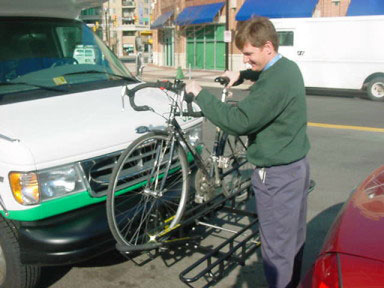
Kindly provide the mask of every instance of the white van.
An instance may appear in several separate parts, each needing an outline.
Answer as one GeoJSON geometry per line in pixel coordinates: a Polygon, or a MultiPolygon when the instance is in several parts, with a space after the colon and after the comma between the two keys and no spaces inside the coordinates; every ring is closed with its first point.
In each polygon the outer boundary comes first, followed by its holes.
{"type": "MultiPolygon", "coordinates": [[[[15,288],[34,287],[38,281],[42,266],[69,264],[82,261],[113,249],[115,244],[108,227],[105,210],[105,196],[110,174],[120,152],[139,136],[135,128],[143,126],[163,128],[166,120],[159,116],[168,111],[168,98],[162,90],[152,88],[140,91],[136,98],[138,105],[146,104],[155,108],[159,115],[151,112],[135,112],[127,105],[122,111],[122,92],[125,86],[132,87],[139,82],[93,32],[81,21],[76,20],[82,8],[100,5],[101,0],[7,0],[1,2],[0,17],[0,264],[0,287],[15,288]],[[85,53],[91,51],[89,58],[85,53]]],[[[185,119],[181,123],[186,134],[201,135],[202,119],[185,119]]]]}
{"type": "Polygon", "coordinates": [[[280,37],[279,53],[295,61],[299,66],[303,74],[305,86],[309,88],[346,89],[363,90],[369,99],[377,101],[384,101],[384,55],[383,51],[384,39],[383,35],[384,23],[384,15],[379,16],[359,16],[337,17],[271,19],[280,37]]]}
{"type": "Polygon", "coordinates": [[[93,45],[76,45],[76,46],[73,53],[73,57],[77,62],[79,64],[96,64],[101,60],[98,47],[97,47],[93,45]]]}

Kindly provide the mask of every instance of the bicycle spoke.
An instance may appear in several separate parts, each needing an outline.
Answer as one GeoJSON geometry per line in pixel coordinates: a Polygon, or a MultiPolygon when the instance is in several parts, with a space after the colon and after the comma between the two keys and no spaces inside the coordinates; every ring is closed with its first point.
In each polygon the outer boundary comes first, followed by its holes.
{"type": "Polygon", "coordinates": [[[175,149],[171,148],[170,136],[163,133],[155,133],[151,132],[138,139],[122,153],[113,172],[113,179],[108,192],[107,205],[108,222],[114,237],[120,244],[140,246],[151,241],[158,241],[157,234],[161,239],[165,239],[170,235],[163,229],[170,229],[176,226],[180,220],[186,204],[188,190],[188,163],[185,155],[180,145],[175,143],[175,149]],[[132,182],[138,186],[133,192],[128,190],[132,182]]]}

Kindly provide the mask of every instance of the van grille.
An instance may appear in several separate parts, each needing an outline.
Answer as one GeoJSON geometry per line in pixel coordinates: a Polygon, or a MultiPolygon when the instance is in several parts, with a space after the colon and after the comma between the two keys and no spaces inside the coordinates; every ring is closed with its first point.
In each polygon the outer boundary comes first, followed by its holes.
{"type": "MultiPolygon", "coordinates": [[[[137,184],[145,180],[146,172],[153,168],[154,160],[154,155],[156,152],[154,142],[146,142],[134,151],[124,166],[118,184],[120,189],[126,188],[137,184]]],[[[91,194],[96,197],[100,197],[106,195],[112,172],[115,165],[122,151],[95,158],[84,161],[81,163],[91,189],[91,194]]],[[[172,160],[171,169],[178,167],[179,164],[177,155],[174,155],[174,159],[172,160]]],[[[167,157],[169,151],[167,151],[160,169],[165,169],[169,157],[167,157]]]]}

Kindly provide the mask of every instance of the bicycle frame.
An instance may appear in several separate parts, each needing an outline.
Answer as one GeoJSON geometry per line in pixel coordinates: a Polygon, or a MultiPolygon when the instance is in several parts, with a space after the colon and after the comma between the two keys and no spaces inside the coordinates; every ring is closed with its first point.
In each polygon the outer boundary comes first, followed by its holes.
{"type": "MultiPolygon", "coordinates": [[[[185,152],[189,152],[193,157],[195,161],[195,165],[200,169],[208,179],[212,179],[214,176],[215,185],[220,187],[222,179],[226,176],[230,174],[237,169],[248,162],[246,160],[241,163],[239,163],[224,173],[220,175],[219,169],[222,168],[220,164],[220,154],[223,152],[218,149],[225,146],[224,145],[225,138],[223,133],[219,127],[216,127],[216,131],[215,138],[212,151],[210,156],[212,160],[213,166],[210,172],[207,168],[202,157],[196,150],[185,138],[181,127],[177,121],[175,116],[177,113],[177,104],[178,98],[184,99],[181,95],[177,94],[176,98],[171,105],[171,109],[170,117],[168,121],[168,129],[171,135],[177,138],[182,145],[185,152]]],[[[224,88],[222,94],[221,101],[225,103],[228,93],[227,88],[224,88]]],[[[173,154],[174,143],[171,143],[172,152],[173,154]]],[[[242,145],[245,147],[245,144],[240,140],[242,145]]],[[[233,151],[231,147],[232,153],[233,151]]]]}
{"type": "MultiPolygon", "coordinates": [[[[134,101],[134,93],[140,89],[148,87],[156,87],[175,92],[176,97],[172,97],[171,105],[169,116],[167,119],[167,131],[170,135],[172,156],[174,152],[175,141],[180,142],[185,152],[190,153],[193,157],[196,165],[208,179],[214,179],[214,183],[216,187],[219,187],[223,178],[246,163],[248,161],[244,161],[241,163],[236,163],[232,168],[227,170],[223,175],[219,169],[223,168],[227,168],[225,163],[226,159],[220,155],[224,152],[219,149],[225,146],[223,142],[226,138],[226,134],[224,134],[219,127],[216,127],[216,134],[212,152],[210,156],[213,166],[208,172],[207,166],[202,157],[191,144],[187,141],[181,128],[176,119],[176,116],[183,116],[183,108],[179,107],[178,103],[183,103],[183,101],[187,101],[185,95],[184,87],[182,82],[176,81],[173,85],[171,82],[163,83],[159,82],[155,84],[148,83],[137,86],[130,90],[126,89],[122,96],[122,104],[124,110],[124,97],[129,96],[130,103],[133,109],[137,111],[149,111],[156,112],[150,107],[145,105],[143,106],[137,106],[134,101]]],[[[200,112],[193,112],[191,101],[188,102],[188,112],[184,112],[184,116],[201,117],[196,115],[200,112]]],[[[225,102],[228,95],[228,90],[224,87],[222,94],[221,101],[225,102]]],[[[170,164],[169,162],[164,173],[167,174],[169,171],[170,164]]],[[[161,184],[162,188],[165,184],[165,180],[161,184]]],[[[219,80],[220,84],[225,84],[219,80]]],[[[242,143],[243,147],[246,148],[243,142],[242,143]]]]}

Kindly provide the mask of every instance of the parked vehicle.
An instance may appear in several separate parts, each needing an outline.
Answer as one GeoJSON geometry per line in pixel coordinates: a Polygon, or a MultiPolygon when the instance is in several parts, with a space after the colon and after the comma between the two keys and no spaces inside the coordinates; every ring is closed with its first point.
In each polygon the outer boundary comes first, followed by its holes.
{"type": "Polygon", "coordinates": [[[305,86],[311,88],[348,89],[355,89],[364,90],[369,99],[377,101],[384,101],[384,55],[381,48],[384,44],[384,39],[381,34],[384,26],[384,15],[382,16],[359,16],[337,17],[272,19],[280,38],[279,52],[285,56],[297,62],[303,74],[305,86]]]}
{"type": "MultiPolygon", "coordinates": [[[[143,90],[137,96],[137,104],[149,103],[160,113],[136,112],[128,106],[122,112],[122,93],[127,85],[132,88],[139,83],[119,60],[85,24],[76,20],[82,8],[101,5],[102,0],[38,0],[34,1],[12,0],[1,4],[0,15],[0,261],[0,287],[15,288],[34,287],[38,281],[42,266],[71,264],[96,256],[114,248],[114,241],[108,227],[105,209],[106,192],[113,165],[124,148],[141,135],[136,128],[146,126],[160,129],[166,125],[161,113],[168,112],[168,96],[162,91],[154,88],[143,90]]],[[[200,135],[202,119],[179,119],[186,137],[200,135]]]]}
{"type": "Polygon", "coordinates": [[[384,166],[382,166],[374,171],[359,185],[349,199],[344,205],[329,231],[321,251],[312,268],[305,277],[300,287],[303,288],[325,288],[330,287],[334,288],[351,287],[357,288],[378,287],[384,287],[384,249],[382,244],[384,240],[384,166]]]}

